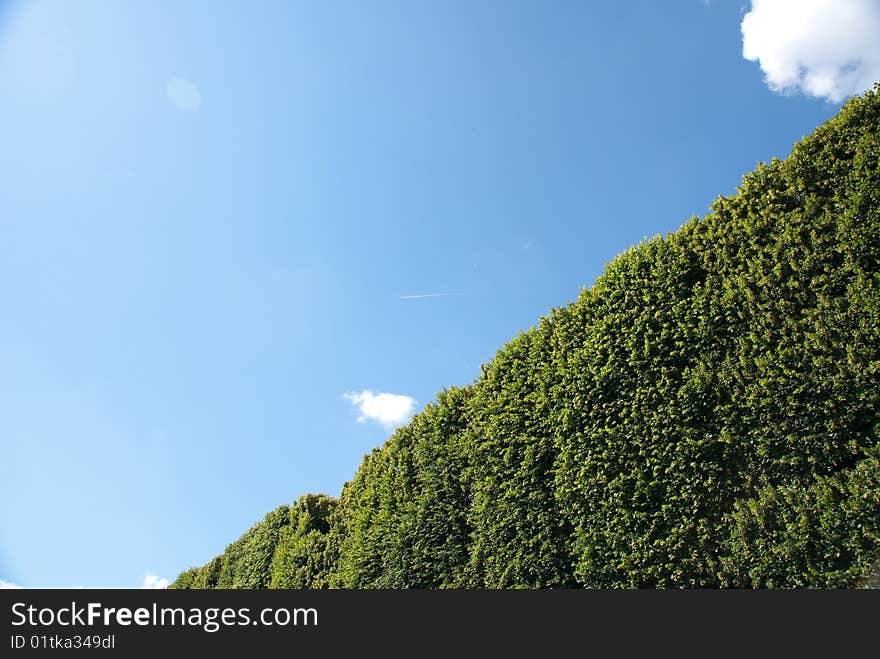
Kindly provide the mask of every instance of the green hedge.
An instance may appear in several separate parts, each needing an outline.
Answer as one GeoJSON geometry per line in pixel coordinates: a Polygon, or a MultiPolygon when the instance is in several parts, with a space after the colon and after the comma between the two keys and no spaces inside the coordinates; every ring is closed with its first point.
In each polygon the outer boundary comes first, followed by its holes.
{"type": "Polygon", "coordinates": [[[836,588],[857,584],[862,578],[870,578],[880,544],[880,448],[852,468],[818,478],[810,486],[788,485],[761,488],[756,498],[738,501],[728,519],[731,532],[722,566],[722,581],[725,585],[739,587],[803,587],[836,588]]]}
{"type": "Polygon", "coordinates": [[[787,159],[759,165],[731,197],[718,197],[706,218],[693,218],[674,234],[649,240],[612,260],[594,286],[504,346],[470,386],[449,389],[367,457],[337,500],[310,496],[270,514],[207,566],[182,572],[174,587],[425,587],[837,587],[869,583],[880,557],[877,455],[880,424],[880,96],[873,91],[848,102],[840,113],[798,144],[787,159]]]}
{"type": "Polygon", "coordinates": [[[327,556],[327,542],[330,525],[330,517],[337,507],[337,500],[324,495],[305,495],[292,505],[289,511],[289,523],[281,529],[271,562],[269,588],[280,589],[325,588],[329,586],[328,575],[336,560],[327,556]]]}

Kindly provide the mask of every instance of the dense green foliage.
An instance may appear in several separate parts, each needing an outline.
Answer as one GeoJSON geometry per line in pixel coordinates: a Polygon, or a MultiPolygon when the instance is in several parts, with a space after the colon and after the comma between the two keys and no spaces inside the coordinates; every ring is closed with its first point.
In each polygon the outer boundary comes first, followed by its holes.
{"type": "Polygon", "coordinates": [[[722,581],[734,585],[772,586],[778,583],[795,586],[845,587],[868,576],[880,546],[880,452],[875,450],[853,468],[819,478],[807,489],[787,485],[763,488],[754,499],[738,502],[730,517],[732,538],[729,545],[732,550],[723,560],[722,581]]]}
{"type": "Polygon", "coordinates": [[[329,586],[328,576],[335,562],[327,560],[327,537],[330,527],[330,518],[337,505],[336,499],[322,495],[304,495],[289,510],[288,524],[281,529],[271,562],[269,588],[321,588],[329,586]]]}
{"type": "Polygon", "coordinates": [[[875,578],[880,554],[880,95],[868,92],[797,145],[788,159],[760,165],[731,197],[718,197],[707,217],[690,221],[674,234],[650,240],[617,257],[575,303],[557,309],[499,351],[472,386],[449,389],[365,459],[338,499],[309,495],[271,513],[207,565],[180,574],[174,588],[465,587],[844,587],[875,578]]]}

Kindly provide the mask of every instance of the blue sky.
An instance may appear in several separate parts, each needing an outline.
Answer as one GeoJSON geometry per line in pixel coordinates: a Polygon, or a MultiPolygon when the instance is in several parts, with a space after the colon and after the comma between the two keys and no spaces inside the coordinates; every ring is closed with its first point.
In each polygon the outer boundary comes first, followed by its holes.
{"type": "Polygon", "coordinates": [[[498,348],[549,310],[573,300],[617,253],[647,237],[672,231],[735,187],[756,162],[782,156],[878,74],[872,3],[853,0],[854,15],[824,20],[826,0],[781,38],[784,10],[733,0],[582,2],[278,2],[0,0],[0,521],[0,580],[30,587],[139,587],[149,575],[153,585],[215,555],[269,510],[307,492],[338,493],[366,453],[444,387],[470,383],[498,348]],[[751,9],[758,19],[744,60],[741,22],[751,9]],[[862,78],[852,77],[852,57],[864,62],[862,78]],[[863,41],[853,37],[852,24],[870,27],[863,41]]]}

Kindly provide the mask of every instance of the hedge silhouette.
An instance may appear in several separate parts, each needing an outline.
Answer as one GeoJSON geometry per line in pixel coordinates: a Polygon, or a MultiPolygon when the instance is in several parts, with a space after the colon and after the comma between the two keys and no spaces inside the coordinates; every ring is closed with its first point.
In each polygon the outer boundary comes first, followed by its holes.
{"type": "Polygon", "coordinates": [[[338,499],[309,495],[270,514],[206,566],[181,573],[172,588],[706,587],[843,587],[867,582],[880,563],[880,105],[879,89],[849,101],[840,113],[795,146],[789,158],[759,165],[731,197],[719,197],[706,217],[692,219],[672,235],[652,239],[618,256],[576,302],[555,310],[499,350],[470,386],[448,389],[365,459],[338,499]]]}

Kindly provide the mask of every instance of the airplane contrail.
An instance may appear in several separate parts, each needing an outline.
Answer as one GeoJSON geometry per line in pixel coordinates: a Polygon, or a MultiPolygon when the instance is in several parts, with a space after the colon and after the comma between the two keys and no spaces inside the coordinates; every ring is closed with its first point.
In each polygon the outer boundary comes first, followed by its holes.
{"type": "Polygon", "coordinates": [[[460,296],[465,295],[464,293],[446,292],[441,293],[434,293],[424,294],[406,295],[400,296],[399,299],[415,299],[430,298],[439,297],[460,296]]]}

